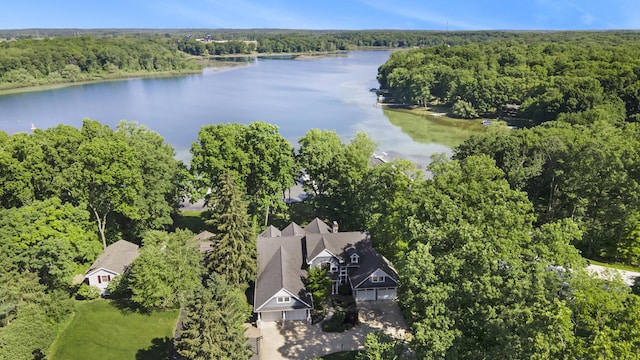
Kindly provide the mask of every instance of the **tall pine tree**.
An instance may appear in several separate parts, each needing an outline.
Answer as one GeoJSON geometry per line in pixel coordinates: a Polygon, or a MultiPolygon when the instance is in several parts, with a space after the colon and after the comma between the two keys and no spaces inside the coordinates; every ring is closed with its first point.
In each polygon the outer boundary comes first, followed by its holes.
{"type": "Polygon", "coordinates": [[[216,274],[212,274],[210,279],[206,283],[206,287],[202,287],[195,291],[193,295],[184,308],[184,315],[180,337],[176,342],[177,353],[184,359],[249,359],[251,355],[244,333],[243,323],[247,320],[250,310],[243,292],[240,288],[227,282],[225,278],[216,274]]]}
{"type": "Polygon", "coordinates": [[[207,261],[209,272],[224,275],[230,284],[247,287],[250,281],[255,279],[257,270],[256,257],[256,237],[252,223],[248,214],[248,204],[243,199],[243,194],[230,172],[226,173],[222,186],[216,196],[215,209],[218,214],[217,222],[219,241],[207,255],[207,261]]]}

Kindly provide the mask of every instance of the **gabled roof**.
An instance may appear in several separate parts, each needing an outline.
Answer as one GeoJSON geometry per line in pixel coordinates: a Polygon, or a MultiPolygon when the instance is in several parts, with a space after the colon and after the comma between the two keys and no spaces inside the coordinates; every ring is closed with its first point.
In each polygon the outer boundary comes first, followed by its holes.
{"type": "Polygon", "coordinates": [[[307,251],[306,258],[308,264],[325,249],[336,256],[341,260],[349,257],[344,255],[349,248],[354,246],[367,238],[367,234],[362,232],[340,232],[336,233],[316,234],[308,234],[306,237],[307,251]]]}
{"type": "Polygon", "coordinates": [[[259,235],[261,237],[278,237],[282,236],[282,235],[281,231],[276,228],[272,225],[270,225],[266,230],[259,235]]]}
{"type": "Polygon", "coordinates": [[[255,287],[254,308],[258,309],[271,299],[278,292],[283,289],[287,291],[297,298],[311,307],[312,302],[304,283],[308,273],[303,269],[302,258],[302,236],[282,236],[273,238],[259,237],[257,242],[258,260],[258,276],[255,287]]]}
{"type": "Polygon", "coordinates": [[[102,268],[120,274],[124,273],[128,267],[138,255],[138,245],[132,243],[124,240],[120,240],[106,247],[105,252],[98,257],[87,272],[89,274],[98,269],[102,268]]]}
{"type": "Polygon", "coordinates": [[[318,218],[317,217],[309,223],[304,229],[305,233],[324,234],[330,233],[332,232],[332,228],[318,218]]]}
{"type": "Polygon", "coordinates": [[[281,231],[281,236],[304,236],[305,232],[299,225],[294,222],[292,222],[285,228],[281,231]]]}
{"type": "Polygon", "coordinates": [[[374,272],[379,269],[383,271],[393,279],[392,283],[397,284],[399,277],[397,272],[390,261],[373,249],[371,242],[368,238],[356,247],[356,251],[359,256],[359,264],[358,268],[353,270],[349,275],[352,285],[355,287],[359,286],[362,282],[374,272]]]}

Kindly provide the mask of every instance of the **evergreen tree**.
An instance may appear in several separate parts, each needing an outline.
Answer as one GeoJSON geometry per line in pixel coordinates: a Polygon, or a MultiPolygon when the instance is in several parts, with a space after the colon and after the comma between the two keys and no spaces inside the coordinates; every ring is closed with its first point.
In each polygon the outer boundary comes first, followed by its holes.
{"type": "Polygon", "coordinates": [[[225,276],[230,284],[246,286],[249,282],[254,280],[256,275],[256,244],[255,233],[247,211],[248,204],[243,200],[243,194],[236,184],[231,172],[227,172],[216,200],[216,209],[218,213],[217,221],[218,225],[219,241],[207,255],[208,268],[211,273],[215,272],[225,276]]]}
{"type": "Polygon", "coordinates": [[[226,282],[225,278],[216,274],[212,274],[211,279],[207,281],[206,287],[202,287],[195,291],[193,295],[184,308],[184,316],[180,337],[176,342],[176,347],[179,354],[183,359],[248,359],[251,355],[244,333],[243,324],[246,320],[250,308],[241,289],[233,284],[226,282]]]}

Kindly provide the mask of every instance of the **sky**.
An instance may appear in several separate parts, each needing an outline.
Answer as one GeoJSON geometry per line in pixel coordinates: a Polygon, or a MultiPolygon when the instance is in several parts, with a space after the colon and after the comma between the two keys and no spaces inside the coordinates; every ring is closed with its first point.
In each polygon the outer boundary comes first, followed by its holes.
{"type": "Polygon", "coordinates": [[[0,29],[45,28],[215,28],[239,29],[262,28],[299,29],[340,29],[351,30],[374,29],[431,30],[596,30],[621,29],[640,29],[640,0],[468,0],[395,0],[189,0],[110,0],[106,1],[76,0],[30,0],[14,1],[8,0],[0,8],[0,29]]]}

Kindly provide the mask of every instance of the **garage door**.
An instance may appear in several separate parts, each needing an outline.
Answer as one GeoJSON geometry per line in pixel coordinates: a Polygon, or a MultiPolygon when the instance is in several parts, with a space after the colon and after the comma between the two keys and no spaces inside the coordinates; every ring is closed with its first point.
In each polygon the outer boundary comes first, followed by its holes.
{"type": "Polygon", "coordinates": [[[282,311],[277,311],[273,312],[262,312],[260,313],[261,317],[261,320],[267,322],[274,321],[278,321],[282,320],[282,311]]]}
{"type": "Polygon", "coordinates": [[[358,290],[356,291],[356,295],[355,297],[356,301],[372,301],[376,299],[376,293],[375,289],[366,289],[362,290],[358,290]]]}
{"type": "Polygon", "coordinates": [[[305,309],[297,309],[299,310],[294,310],[286,311],[285,318],[287,320],[306,320],[307,318],[307,310],[305,309]]]}
{"type": "Polygon", "coordinates": [[[378,300],[391,300],[396,299],[396,289],[394,288],[389,288],[387,289],[378,289],[378,295],[377,293],[378,300]]]}

